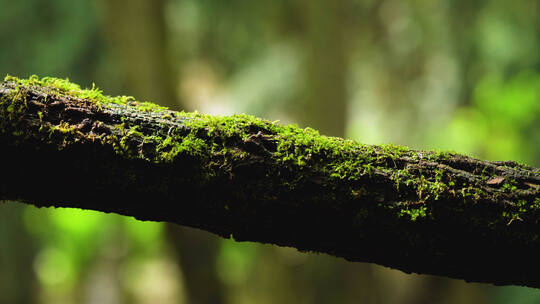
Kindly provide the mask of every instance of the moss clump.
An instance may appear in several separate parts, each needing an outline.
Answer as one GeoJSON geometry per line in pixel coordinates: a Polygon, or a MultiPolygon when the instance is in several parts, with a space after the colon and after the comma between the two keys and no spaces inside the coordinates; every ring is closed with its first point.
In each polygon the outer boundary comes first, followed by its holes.
{"type": "Polygon", "coordinates": [[[62,79],[51,77],[46,77],[40,78],[36,75],[32,75],[27,79],[23,79],[8,75],[4,78],[4,82],[11,82],[16,84],[18,88],[23,87],[36,87],[47,88],[50,94],[58,96],[65,96],[95,103],[99,105],[115,104],[125,106],[129,105],[138,108],[142,111],[162,111],[167,110],[167,108],[148,102],[137,102],[132,96],[119,96],[113,97],[104,95],[102,91],[93,84],[91,89],[83,89],[78,85],[71,82],[67,79],[62,79]]]}
{"type": "Polygon", "coordinates": [[[410,220],[414,222],[415,221],[419,218],[423,218],[427,216],[427,206],[423,205],[415,208],[408,208],[399,210],[398,216],[402,217],[406,216],[410,218],[410,220]]]}
{"type": "Polygon", "coordinates": [[[159,162],[160,161],[169,163],[174,161],[176,157],[183,154],[193,156],[203,156],[201,155],[207,156],[210,150],[206,142],[202,139],[198,138],[192,133],[182,137],[180,136],[169,136],[160,142],[156,150],[158,153],[159,162]]]}

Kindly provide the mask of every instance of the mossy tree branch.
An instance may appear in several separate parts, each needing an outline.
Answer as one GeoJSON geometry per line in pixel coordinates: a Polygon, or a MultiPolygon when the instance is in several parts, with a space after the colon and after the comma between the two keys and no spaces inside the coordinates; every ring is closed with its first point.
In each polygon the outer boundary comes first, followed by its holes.
{"type": "Polygon", "coordinates": [[[314,130],[282,125],[244,115],[221,117],[171,111],[127,97],[105,97],[98,89],[84,90],[66,81],[52,78],[22,80],[7,76],[0,88],[0,143],[1,151],[0,200],[15,200],[39,206],[72,207],[119,213],[143,220],[164,221],[200,228],[227,238],[289,246],[305,251],[321,252],[355,261],[371,262],[405,271],[441,275],[473,281],[540,287],[540,276],[536,273],[540,266],[540,170],[513,162],[489,162],[454,153],[418,151],[396,146],[370,146],[343,139],[321,136],[314,130]]]}

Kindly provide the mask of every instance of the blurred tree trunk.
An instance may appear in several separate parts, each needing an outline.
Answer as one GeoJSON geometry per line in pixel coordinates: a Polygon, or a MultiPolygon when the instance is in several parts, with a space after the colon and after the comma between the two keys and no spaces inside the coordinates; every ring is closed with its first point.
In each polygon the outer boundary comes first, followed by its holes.
{"type": "Polygon", "coordinates": [[[333,136],[343,136],[345,132],[346,118],[347,89],[346,87],[347,69],[342,18],[343,20],[343,1],[305,1],[305,9],[307,28],[305,46],[305,59],[304,68],[305,86],[304,90],[306,102],[301,110],[300,117],[303,123],[311,126],[319,130],[321,134],[333,136]]]}
{"type": "Polygon", "coordinates": [[[176,111],[180,108],[175,88],[176,81],[175,72],[171,65],[167,48],[164,0],[102,0],[102,11],[103,29],[119,59],[122,60],[131,94],[140,100],[151,100],[176,111]]]}
{"type": "MultiPolygon", "coordinates": [[[[114,1],[102,1],[105,6],[105,29],[113,46],[124,60],[128,82],[128,88],[133,95],[142,100],[150,100],[174,110],[179,110],[183,107],[174,86],[177,82],[176,72],[173,65],[168,61],[167,38],[165,18],[165,0],[152,1],[142,0],[116,0],[114,1]]],[[[223,294],[224,289],[214,267],[219,248],[219,238],[206,232],[183,228],[173,224],[167,224],[166,234],[177,262],[180,267],[185,278],[184,282],[189,304],[199,304],[224,303],[223,294]]]]}
{"type": "Polygon", "coordinates": [[[478,70],[478,43],[475,42],[473,36],[467,34],[478,18],[480,13],[485,5],[485,1],[471,1],[462,0],[455,1],[453,5],[449,6],[448,13],[449,14],[451,39],[454,53],[456,58],[460,62],[459,77],[462,81],[458,100],[460,105],[470,105],[472,100],[474,87],[478,80],[479,75],[478,70]]]}
{"type": "Polygon", "coordinates": [[[36,243],[27,232],[23,218],[23,214],[25,206],[21,204],[2,204],[0,215],[0,249],[0,303],[19,303],[23,304],[30,303],[36,303],[37,299],[37,282],[33,266],[36,253],[36,243]]]}
{"type": "Polygon", "coordinates": [[[220,247],[220,240],[217,236],[201,230],[168,223],[166,229],[166,234],[174,250],[185,277],[184,283],[188,294],[189,304],[217,304],[226,302],[224,295],[225,291],[223,284],[217,275],[216,268],[217,257],[220,247]]]}

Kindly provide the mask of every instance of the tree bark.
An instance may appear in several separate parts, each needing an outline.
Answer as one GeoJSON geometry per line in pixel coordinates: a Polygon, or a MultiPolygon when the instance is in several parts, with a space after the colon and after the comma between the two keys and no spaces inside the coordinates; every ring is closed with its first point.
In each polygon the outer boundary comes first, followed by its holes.
{"type": "Polygon", "coordinates": [[[409,272],[435,274],[472,281],[540,287],[539,267],[540,243],[540,170],[510,161],[490,162],[454,153],[411,150],[403,147],[363,145],[349,140],[321,136],[314,130],[280,125],[245,115],[222,117],[170,111],[126,98],[106,98],[96,90],[81,90],[74,85],[53,78],[24,80],[8,77],[0,86],[0,143],[1,151],[0,200],[15,200],[43,207],[71,207],[118,213],[142,220],[165,221],[207,230],[226,238],[295,247],[300,250],[326,253],[353,261],[371,262],[409,272]]]}

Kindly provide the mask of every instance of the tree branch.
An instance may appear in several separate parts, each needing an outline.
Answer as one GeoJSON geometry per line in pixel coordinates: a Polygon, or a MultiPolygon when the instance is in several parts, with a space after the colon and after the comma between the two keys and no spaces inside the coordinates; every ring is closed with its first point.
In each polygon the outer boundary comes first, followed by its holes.
{"type": "Polygon", "coordinates": [[[315,130],[286,126],[244,115],[222,117],[172,111],[127,97],[106,97],[98,89],[84,90],[66,81],[52,78],[22,80],[7,76],[0,88],[0,143],[1,151],[0,200],[15,200],[39,206],[72,207],[118,213],[143,220],[164,221],[200,228],[228,238],[294,247],[302,251],[322,252],[352,261],[371,262],[405,271],[441,275],[473,281],[539,287],[540,247],[540,170],[513,162],[489,162],[454,153],[411,150],[403,147],[362,145],[353,141],[319,135],[315,130]]]}

